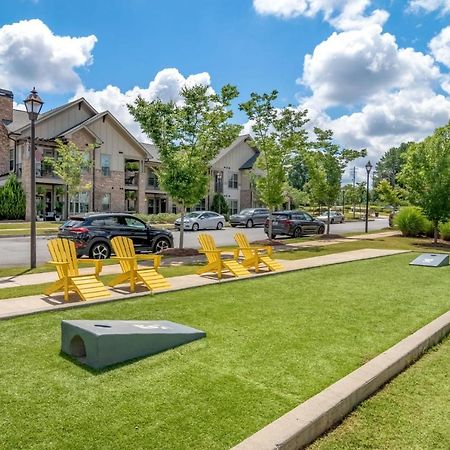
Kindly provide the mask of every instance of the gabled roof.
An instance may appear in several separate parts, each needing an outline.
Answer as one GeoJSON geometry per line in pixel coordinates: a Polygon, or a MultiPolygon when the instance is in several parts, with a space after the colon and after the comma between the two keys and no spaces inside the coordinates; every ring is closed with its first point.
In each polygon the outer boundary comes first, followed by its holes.
{"type": "Polygon", "coordinates": [[[30,123],[29,119],[28,114],[27,112],[23,110],[13,109],[13,121],[9,124],[7,126],[8,131],[13,132],[18,129],[22,128],[30,123]]]}
{"type": "Polygon", "coordinates": [[[145,149],[148,155],[148,159],[149,159],[155,162],[160,162],[160,157],[159,150],[156,145],[148,143],[141,143],[141,144],[145,149]]]}
{"type": "Polygon", "coordinates": [[[252,169],[259,155],[259,151],[256,151],[255,149],[255,154],[242,165],[239,169],[240,170],[248,170],[252,169]]]}
{"type": "MultiPolygon", "coordinates": [[[[93,115],[97,115],[98,113],[87,101],[87,100],[82,97],[59,107],[50,110],[40,115],[36,122],[36,126],[37,125],[54,116],[59,113],[68,109],[74,105],[80,103],[84,103],[91,111],[93,115]]],[[[16,128],[14,118],[13,116],[13,121],[8,128],[10,130],[18,133],[22,133],[30,127],[30,122],[23,124],[22,122],[21,126],[16,128]]]]}
{"type": "Polygon", "coordinates": [[[238,136],[238,137],[231,145],[224,149],[220,150],[219,154],[212,160],[211,164],[213,164],[217,162],[218,161],[230,151],[237,146],[243,142],[250,140],[251,140],[251,136],[249,134],[245,134],[245,135],[238,136]]]}

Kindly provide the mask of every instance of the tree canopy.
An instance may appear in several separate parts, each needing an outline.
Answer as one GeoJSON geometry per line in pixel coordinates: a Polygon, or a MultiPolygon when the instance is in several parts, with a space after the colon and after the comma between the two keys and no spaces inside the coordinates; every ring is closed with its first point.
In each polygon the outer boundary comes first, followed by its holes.
{"type": "Polygon", "coordinates": [[[307,143],[307,135],[304,125],[309,121],[306,117],[307,111],[296,109],[290,105],[284,108],[276,108],[274,104],[279,93],[275,90],[270,93],[258,94],[253,92],[248,101],[239,105],[239,109],[245,112],[252,125],[253,135],[253,144],[260,152],[255,164],[253,175],[254,181],[259,199],[269,208],[269,237],[272,237],[272,212],[279,205],[283,203],[285,197],[284,193],[285,189],[286,173],[289,163],[294,155],[305,150],[307,143]]]}
{"type": "Polygon", "coordinates": [[[176,201],[181,204],[180,248],[183,248],[183,229],[185,208],[194,205],[207,195],[209,180],[209,169],[211,162],[221,149],[228,147],[239,135],[241,126],[228,123],[233,116],[230,106],[232,100],[238,96],[237,88],[226,84],[217,95],[208,86],[200,85],[190,87],[185,86],[181,89],[180,94],[182,101],[178,103],[172,102],[164,103],[159,99],[149,102],[139,96],[133,105],[128,105],[129,111],[140,125],[142,129],[159,149],[161,162],[161,166],[158,170],[158,178],[163,189],[176,201]]]}
{"type": "Polygon", "coordinates": [[[436,129],[434,133],[421,142],[409,144],[404,157],[404,164],[399,179],[405,186],[408,191],[410,201],[420,207],[428,219],[433,223],[435,240],[437,241],[439,222],[446,222],[450,216],[450,124],[443,127],[436,129]]]}

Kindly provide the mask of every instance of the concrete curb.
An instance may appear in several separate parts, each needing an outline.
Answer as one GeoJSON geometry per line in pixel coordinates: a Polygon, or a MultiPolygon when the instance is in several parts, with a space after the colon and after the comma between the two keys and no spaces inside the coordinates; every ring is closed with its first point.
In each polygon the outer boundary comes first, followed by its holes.
{"type": "Polygon", "coordinates": [[[412,334],[359,368],[265,427],[233,448],[233,450],[290,450],[303,448],[312,442],[329,429],[338,423],[359,404],[370,396],[387,382],[396,376],[415,361],[427,350],[441,341],[450,331],[450,310],[427,325],[412,334]]]}

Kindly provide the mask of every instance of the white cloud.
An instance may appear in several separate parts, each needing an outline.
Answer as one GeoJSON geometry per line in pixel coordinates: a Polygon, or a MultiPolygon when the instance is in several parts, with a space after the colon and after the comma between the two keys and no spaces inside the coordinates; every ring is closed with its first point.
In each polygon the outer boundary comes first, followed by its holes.
{"type": "Polygon", "coordinates": [[[92,106],[100,112],[108,110],[134,135],[139,139],[145,141],[149,141],[148,137],[142,133],[139,126],[128,111],[127,104],[132,104],[139,95],[146,100],[151,101],[158,98],[165,102],[172,101],[179,103],[181,102],[180,91],[183,86],[192,86],[198,84],[209,86],[211,81],[209,74],[205,72],[191,75],[186,78],[176,68],[166,68],[157,73],[155,77],[145,89],[137,86],[123,93],[117,86],[108,85],[105,89],[96,91],[91,89],[85,89],[82,85],[70,101],[83,96],[92,106]]]}
{"type": "Polygon", "coordinates": [[[16,103],[14,100],[13,102],[13,109],[20,110],[21,110],[25,111],[26,109],[25,105],[22,103],[16,103]]]}
{"type": "Polygon", "coordinates": [[[75,68],[87,66],[92,63],[92,51],[97,39],[94,35],[82,37],[56,36],[40,19],[31,19],[0,27],[0,86],[9,89],[22,89],[27,90],[34,86],[40,91],[55,92],[61,93],[73,91],[82,84],[75,68]]]}
{"type": "Polygon", "coordinates": [[[450,0],[409,0],[409,9],[414,12],[418,13],[424,10],[427,12],[431,12],[439,10],[444,14],[450,12],[450,0]]]}
{"type": "Polygon", "coordinates": [[[410,48],[399,49],[394,36],[388,33],[383,33],[381,27],[377,25],[373,25],[361,30],[355,30],[332,34],[328,39],[320,43],[314,50],[313,54],[305,56],[303,77],[300,82],[312,90],[314,100],[320,109],[341,105],[356,105],[370,100],[372,96],[384,91],[404,88],[417,84],[429,85],[439,80],[441,75],[432,58],[410,48]]]}
{"type": "Polygon", "coordinates": [[[256,11],[262,15],[272,15],[286,19],[302,16],[310,18],[316,17],[318,14],[322,14],[325,20],[339,30],[359,29],[372,24],[377,24],[381,25],[385,23],[389,16],[388,11],[376,9],[366,16],[366,9],[371,5],[371,0],[264,0],[253,0],[253,4],[256,11]]]}
{"type": "Polygon", "coordinates": [[[445,65],[450,68],[450,26],[449,26],[441,30],[442,31],[429,42],[429,47],[435,59],[439,62],[445,65]]]}

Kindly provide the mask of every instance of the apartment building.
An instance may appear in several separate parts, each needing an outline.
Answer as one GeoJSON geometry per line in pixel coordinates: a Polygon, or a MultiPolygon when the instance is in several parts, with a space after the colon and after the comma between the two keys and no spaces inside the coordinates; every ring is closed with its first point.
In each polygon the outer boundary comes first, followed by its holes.
{"type": "MultiPolygon", "coordinates": [[[[36,122],[36,183],[38,214],[50,220],[62,210],[65,211],[65,187],[63,181],[55,175],[45,159],[56,157],[56,140],[72,141],[81,149],[89,149],[89,156],[92,161],[91,168],[83,175],[84,183],[90,187],[79,194],[71,205],[71,211],[79,212],[94,211],[131,211],[154,214],[164,212],[177,212],[177,206],[160,186],[155,169],[160,165],[159,152],[154,145],[140,143],[109,111],[97,112],[85,99],[81,98],[41,114],[36,122]]],[[[249,144],[250,136],[241,136],[226,149],[222,150],[212,163],[210,192],[198,207],[208,209],[216,192],[223,193],[233,212],[255,204],[250,185],[249,172],[258,154],[249,144]]],[[[0,88],[0,184],[5,181],[10,173],[16,173],[24,188],[29,206],[30,184],[30,124],[27,113],[13,108],[13,92],[0,88]]],[[[27,206],[26,216],[28,220],[31,212],[27,206]]]]}

